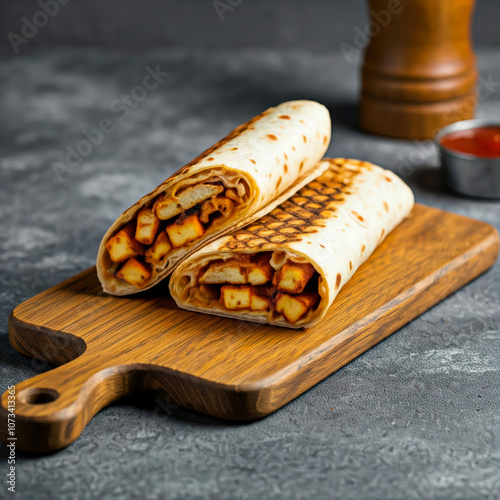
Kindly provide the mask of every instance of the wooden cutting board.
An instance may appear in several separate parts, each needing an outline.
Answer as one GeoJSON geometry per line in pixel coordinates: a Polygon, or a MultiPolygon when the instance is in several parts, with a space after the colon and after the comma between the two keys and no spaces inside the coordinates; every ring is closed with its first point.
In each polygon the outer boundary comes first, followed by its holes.
{"type": "MultiPolygon", "coordinates": [[[[91,418],[102,408],[121,397],[135,391],[153,390],[169,396],[173,402],[220,418],[237,420],[254,419],[271,413],[302,393],[492,266],[498,254],[499,240],[496,230],[488,224],[417,204],[411,215],[382,244],[341,291],[324,320],[314,327],[304,330],[295,330],[227,319],[180,310],[169,296],[166,283],[140,295],[119,298],[106,295],[101,291],[94,267],[26,301],[14,310],[8,323],[11,345],[20,352],[61,366],[16,385],[16,443],[18,448],[34,451],[56,450],[73,442],[91,418]]],[[[1,439],[6,443],[7,391],[1,401],[1,439]]]]}

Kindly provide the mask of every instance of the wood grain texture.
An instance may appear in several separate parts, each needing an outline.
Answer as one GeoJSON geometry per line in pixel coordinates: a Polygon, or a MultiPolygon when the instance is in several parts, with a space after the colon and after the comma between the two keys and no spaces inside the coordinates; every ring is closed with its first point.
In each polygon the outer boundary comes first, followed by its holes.
{"type": "MultiPolygon", "coordinates": [[[[188,312],[176,308],[165,284],[132,297],[111,297],[101,291],[94,267],[26,301],[14,310],[9,321],[10,340],[14,348],[24,354],[63,365],[16,385],[16,431],[18,448],[35,451],[47,451],[61,448],[75,440],[95,413],[120,397],[137,391],[154,390],[168,395],[177,404],[224,419],[245,420],[264,416],[276,410],[492,266],[498,254],[499,240],[495,229],[485,223],[417,204],[411,215],[382,244],[342,290],[323,321],[307,330],[293,330],[188,312]]],[[[3,394],[0,411],[2,440],[6,440],[7,393],[3,394]]]]}
{"type": "Polygon", "coordinates": [[[361,125],[368,130],[382,135],[412,139],[430,139],[444,126],[452,122],[473,118],[477,99],[475,89],[477,74],[475,58],[470,37],[470,26],[475,0],[428,0],[392,2],[388,0],[369,0],[370,16],[373,35],[365,53],[362,73],[361,114],[361,125]]]}

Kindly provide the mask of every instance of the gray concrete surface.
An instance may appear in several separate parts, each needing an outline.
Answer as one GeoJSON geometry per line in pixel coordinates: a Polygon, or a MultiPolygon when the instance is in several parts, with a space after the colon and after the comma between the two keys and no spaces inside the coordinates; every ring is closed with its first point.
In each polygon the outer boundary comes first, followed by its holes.
{"type": "MultiPolygon", "coordinates": [[[[22,34],[23,26],[34,20],[37,34],[21,49],[57,45],[102,46],[118,48],[187,47],[224,47],[306,48],[318,50],[336,50],[341,42],[350,42],[356,35],[356,28],[363,30],[368,20],[368,0],[161,0],[65,0],[0,0],[0,44],[10,48],[8,33],[22,34]],[[53,5],[47,9],[51,15],[44,24],[43,16],[35,17],[41,10],[40,3],[53,5]]],[[[500,43],[500,2],[496,0],[476,0],[475,14],[472,23],[472,36],[477,47],[498,47],[500,43]]],[[[398,0],[403,7],[413,0],[398,0]]],[[[442,3],[454,0],[438,0],[442,3]]]]}
{"type": "MultiPolygon", "coordinates": [[[[18,455],[16,498],[23,499],[331,499],[498,499],[500,484],[499,263],[494,268],[274,414],[259,421],[243,424],[228,423],[146,397],[132,398],[109,407],[96,416],[76,442],[61,452],[45,456],[18,455]]],[[[431,143],[383,139],[365,134],[357,128],[357,65],[347,63],[341,56],[300,51],[243,50],[116,52],[101,50],[60,50],[52,49],[0,60],[0,282],[0,389],[49,369],[50,365],[19,355],[8,345],[7,316],[16,304],[92,265],[101,236],[120,212],[232,128],[268,106],[293,98],[317,99],[330,107],[334,122],[333,142],[328,154],[369,160],[394,170],[411,185],[418,201],[486,221],[500,230],[500,203],[457,198],[443,190],[438,179],[436,153],[431,143]],[[56,175],[52,162],[63,162],[67,146],[75,148],[103,118],[110,118],[115,127],[77,166],[56,175]],[[131,100],[130,113],[113,102],[123,94],[144,95],[135,89],[148,69],[157,67],[168,74],[141,102],[131,100]]],[[[500,117],[500,52],[481,51],[479,60],[482,77],[490,82],[479,108],[479,116],[500,117]]],[[[4,481],[6,468],[5,450],[2,446],[0,498],[10,498],[4,481]]]]}

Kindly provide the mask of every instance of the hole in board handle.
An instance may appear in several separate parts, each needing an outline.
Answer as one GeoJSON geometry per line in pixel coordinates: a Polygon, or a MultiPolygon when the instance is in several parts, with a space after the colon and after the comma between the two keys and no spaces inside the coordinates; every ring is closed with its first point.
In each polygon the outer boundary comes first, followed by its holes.
{"type": "Polygon", "coordinates": [[[24,404],[39,405],[46,404],[54,401],[60,396],[57,390],[46,388],[29,388],[24,390],[19,393],[19,398],[24,404]]]}

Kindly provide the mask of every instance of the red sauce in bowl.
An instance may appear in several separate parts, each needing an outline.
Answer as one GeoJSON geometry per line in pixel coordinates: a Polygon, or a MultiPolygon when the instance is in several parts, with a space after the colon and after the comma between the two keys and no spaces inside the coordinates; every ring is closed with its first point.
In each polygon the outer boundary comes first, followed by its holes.
{"type": "Polygon", "coordinates": [[[442,145],[448,149],[458,152],[485,158],[495,158],[500,157],[500,126],[486,126],[481,127],[452,132],[442,137],[440,141],[442,145]]]}

